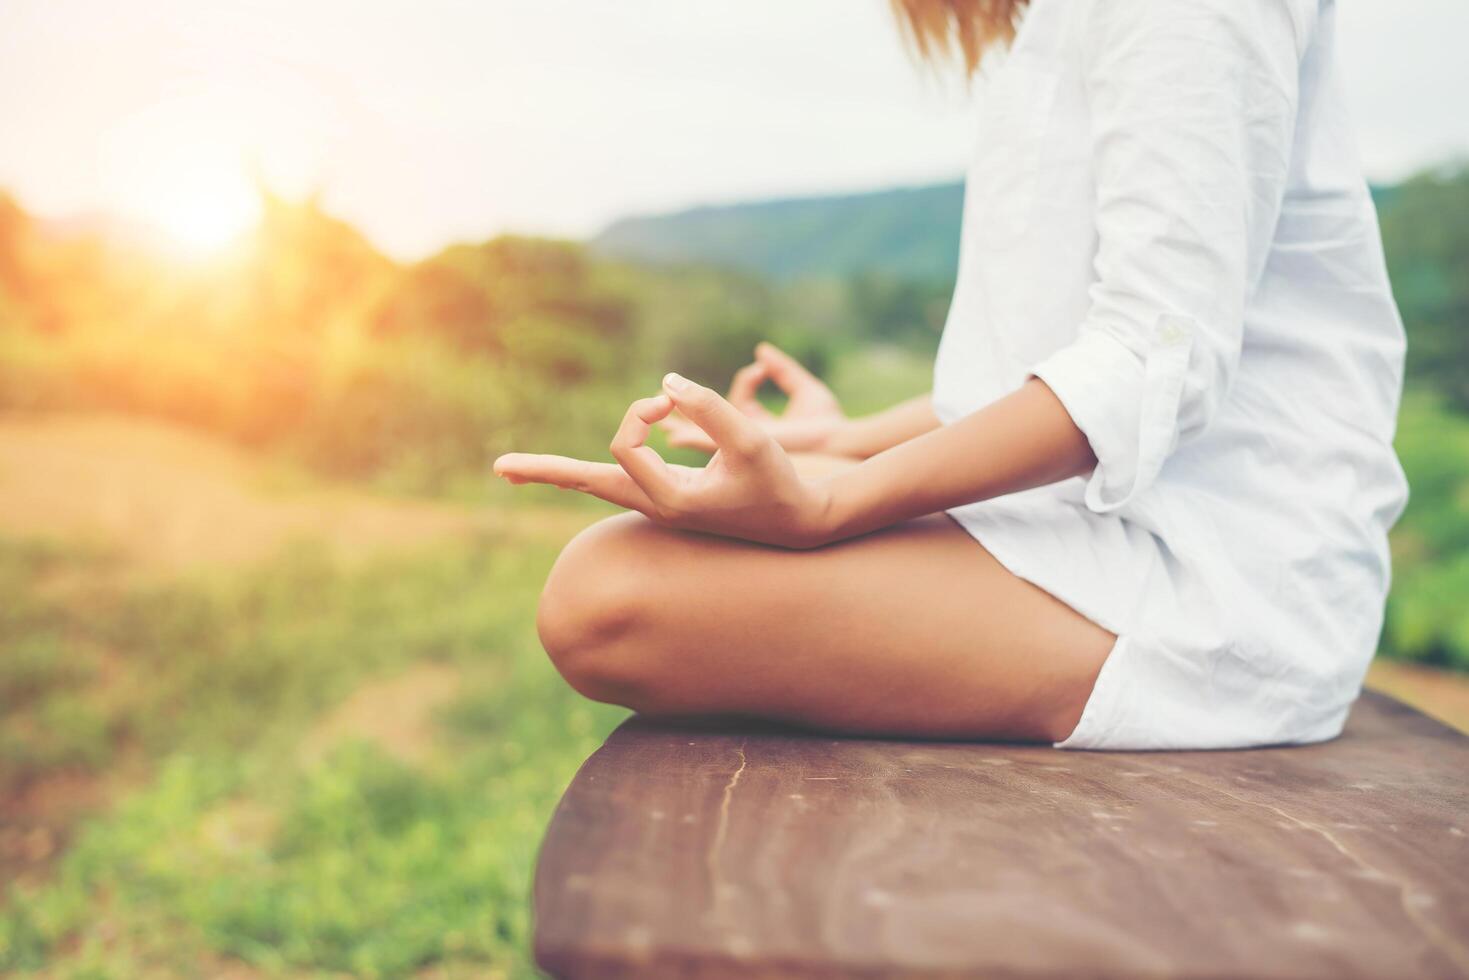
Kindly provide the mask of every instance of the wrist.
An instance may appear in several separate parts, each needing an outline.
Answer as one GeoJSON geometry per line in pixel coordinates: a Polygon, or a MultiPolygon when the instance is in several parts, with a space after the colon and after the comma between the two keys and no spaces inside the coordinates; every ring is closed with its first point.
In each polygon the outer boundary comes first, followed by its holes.
{"type": "Polygon", "coordinates": [[[830,516],[832,508],[832,501],[827,479],[802,479],[798,496],[793,499],[781,532],[776,538],[767,542],[795,550],[808,550],[822,547],[834,540],[830,535],[830,516]]]}
{"type": "Polygon", "coordinates": [[[856,420],[843,417],[822,440],[816,451],[826,455],[850,458],[864,458],[866,454],[861,451],[859,426],[856,420]]]}
{"type": "Polygon", "coordinates": [[[820,547],[836,542],[850,535],[847,531],[846,498],[843,491],[844,484],[837,474],[815,480],[811,482],[812,502],[811,533],[807,547],[820,547]]]}

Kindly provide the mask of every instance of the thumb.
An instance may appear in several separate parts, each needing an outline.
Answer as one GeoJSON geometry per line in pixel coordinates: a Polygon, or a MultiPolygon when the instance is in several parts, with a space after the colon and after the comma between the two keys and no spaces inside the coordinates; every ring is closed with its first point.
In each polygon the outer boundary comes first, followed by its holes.
{"type": "Polygon", "coordinates": [[[675,373],[668,373],[663,380],[663,388],[680,412],[708,435],[719,449],[738,455],[749,455],[756,451],[766,438],[757,424],[715,391],[686,379],[675,373]]]}
{"type": "Polygon", "coordinates": [[[755,350],[757,362],[763,366],[776,385],[788,394],[801,387],[812,384],[820,384],[819,380],[795,359],[769,342],[762,342],[755,350]]]}

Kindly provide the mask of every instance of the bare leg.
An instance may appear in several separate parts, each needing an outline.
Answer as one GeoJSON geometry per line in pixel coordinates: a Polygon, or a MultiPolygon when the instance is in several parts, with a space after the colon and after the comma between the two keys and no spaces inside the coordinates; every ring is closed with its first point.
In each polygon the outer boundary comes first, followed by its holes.
{"type": "Polygon", "coordinates": [[[543,641],[558,669],[583,694],[655,714],[724,714],[762,717],[844,732],[944,737],[1058,740],[1071,733],[1115,637],[1046,593],[1013,575],[947,517],[931,517],[821,549],[797,552],[663,529],[634,513],[608,519],[582,533],[565,551],[549,578],[538,619],[543,641]]]}

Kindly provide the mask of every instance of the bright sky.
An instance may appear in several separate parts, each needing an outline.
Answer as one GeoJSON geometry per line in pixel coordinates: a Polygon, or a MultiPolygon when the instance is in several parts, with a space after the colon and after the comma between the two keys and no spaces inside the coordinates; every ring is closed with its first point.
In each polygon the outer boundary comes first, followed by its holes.
{"type": "MultiPolygon", "coordinates": [[[[0,183],[33,209],[56,217],[101,210],[163,226],[179,238],[207,245],[252,220],[252,173],[289,197],[318,191],[327,209],[360,227],[399,258],[421,257],[448,242],[510,230],[580,236],[625,213],[755,197],[855,189],[949,178],[961,173],[970,147],[970,109],[962,86],[918,73],[898,44],[886,0],[234,0],[3,0],[0,4],[0,183]]],[[[1343,0],[1341,46],[1363,152],[1373,178],[1388,179],[1469,151],[1469,61],[1461,53],[1469,22],[1466,0],[1343,0]]]]}

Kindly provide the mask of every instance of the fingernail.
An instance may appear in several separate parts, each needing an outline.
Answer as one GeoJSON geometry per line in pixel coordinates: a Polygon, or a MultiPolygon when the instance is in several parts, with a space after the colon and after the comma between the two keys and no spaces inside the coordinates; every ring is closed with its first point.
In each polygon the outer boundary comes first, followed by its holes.
{"type": "Polygon", "coordinates": [[[675,392],[683,391],[687,387],[689,383],[686,379],[676,373],[670,372],[663,379],[663,385],[668,389],[675,392]]]}

